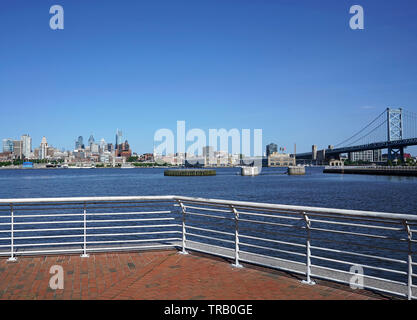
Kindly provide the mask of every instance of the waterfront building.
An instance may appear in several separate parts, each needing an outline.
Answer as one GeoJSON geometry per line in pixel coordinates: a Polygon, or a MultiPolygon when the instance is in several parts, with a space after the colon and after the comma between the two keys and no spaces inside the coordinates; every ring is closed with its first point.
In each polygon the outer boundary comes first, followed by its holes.
{"type": "Polygon", "coordinates": [[[285,167],[292,166],[296,165],[296,159],[289,154],[284,153],[280,153],[274,152],[267,157],[268,161],[268,167],[285,167]]]}
{"type": "Polygon", "coordinates": [[[13,156],[11,152],[4,152],[0,153],[0,162],[8,161],[12,160],[12,158],[13,156]]]}
{"type": "Polygon", "coordinates": [[[213,166],[217,165],[217,160],[214,154],[214,148],[211,146],[206,146],[202,148],[203,157],[204,161],[204,166],[213,166]]]}
{"type": "Polygon", "coordinates": [[[91,149],[91,145],[95,143],[95,141],[93,135],[91,134],[88,140],[88,144],[90,147],[91,149]]]}
{"type": "Polygon", "coordinates": [[[122,143],[122,139],[123,135],[121,130],[117,129],[116,133],[115,148],[116,150],[119,149],[119,145],[123,144],[122,143]]]}
{"type": "Polygon", "coordinates": [[[108,151],[112,153],[113,153],[115,149],[114,150],[114,145],[112,143],[108,143],[107,146],[107,151],[108,151]]]}
{"type": "MultiPolygon", "coordinates": [[[[146,153],[140,156],[140,158],[141,161],[147,161],[151,162],[154,161],[154,154],[150,153],[146,153]]],[[[182,154],[181,158],[185,159],[185,154],[182,154]]]]}
{"type": "Polygon", "coordinates": [[[3,152],[8,152],[12,153],[13,151],[13,140],[9,138],[5,138],[7,139],[3,139],[3,152]]]}
{"type": "Polygon", "coordinates": [[[95,143],[91,143],[93,144],[90,144],[90,152],[93,153],[97,153],[95,154],[99,153],[99,145],[95,143]]]}
{"type": "Polygon", "coordinates": [[[22,153],[22,141],[20,140],[13,140],[13,154],[15,159],[22,159],[23,154],[22,153]]]}
{"type": "Polygon", "coordinates": [[[41,141],[39,152],[39,158],[42,159],[46,159],[47,155],[48,144],[47,141],[46,137],[44,136],[41,141]]]}
{"type": "Polygon", "coordinates": [[[21,136],[22,146],[22,153],[23,157],[27,159],[31,157],[32,147],[32,138],[27,134],[25,134],[21,136]]]}
{"type": "Polygon", "coordinates": [[[100,148],[99,153],[101,154],[105,152],[106,150],[107,152],[107,146],[106,142],[104,138],[103,137],[100,141],[100,145],[99,146],[100,148]]]}
{"type": "Polygon", "coordinates": [[[361,161],[366,162],[382,162],[382,155],[381,150],[364,150],[366,151],[354,152],[349,153],[349,160],[353,162],[361,161]]]}
{"type": "Polygon", "coordinates": [[[85,147],[83,141],[83,137],[81,136],[80,135],[75,143],[75,150],[84,149],[85,147]]]}
{"type": "Polygon", "coordinates": [[[271,143],[266,146],[266,155],[268,158],[271,154],[276,153],[278,152],[278,148],[277,144],[273,143],[271,143]]]}
{"type": "Polygon", "coordinates": [[[132,152],[129,145],[127,140],[123,143],[119,144],[116,155],[119,157],[127,158],[131,157],[132,153],[132,152]]]}
{"type": "Polygon", "coordinates": [[[54,150],[56,149],[51,146],[47,146],[46,151],[46,156],[49,158],[53,158],[54,156],[55,158],[56,152],[60,152],[58,150],[54,150]]]}
{"type": "Polygon", "coordinates": [[[111,157],[111,156],[110,152],[107,151],[101,154],[100,155],[100,162],[105,163],[110,163],[111,157]]]}

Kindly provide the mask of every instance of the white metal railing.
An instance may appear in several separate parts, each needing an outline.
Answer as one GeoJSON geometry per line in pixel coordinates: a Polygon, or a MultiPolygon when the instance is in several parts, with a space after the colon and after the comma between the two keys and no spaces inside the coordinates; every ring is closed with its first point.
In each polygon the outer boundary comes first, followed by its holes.
{"type": "Polygon", "coordinates": [[[282,205],[176,196],[138,196],[134,197],[94,197],[15,199],[0,199],[0,254],[9,256],[9,260],[16,260],[16,256],[28,254],[69,253],[79,252],[82,257],[87,257],[90,252],[180,247],[183,254],[190,250],[200,251],[233,259],[233,266],[240,267],[242,262],[253,263],[305,275],[307,284],[314,284],[313,279],[323,279],[352,284],[352,279],[362,279],[357,286],[410,298],[417,298],[417,286],[413,282],[417,275],[414,271],[417,265],[415,257],[417,241],[413,239],[413,233],[417,231],[417,215],[282,205]],[[363,270],[363,276],[356,274],[357,270],[363,270]]]}

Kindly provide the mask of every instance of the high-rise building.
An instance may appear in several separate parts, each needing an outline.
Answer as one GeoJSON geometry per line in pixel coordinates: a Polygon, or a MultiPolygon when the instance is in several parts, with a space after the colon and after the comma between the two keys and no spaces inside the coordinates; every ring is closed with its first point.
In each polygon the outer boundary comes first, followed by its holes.
{"type": "Polygon", "coordinates": [[[100,141],[100,153],[102,153],[106,151],[107,147],[107,146],[106,142],[104,138],[103,137],[100,141]]]}
{"type": "Polygon", "coordinates": [[[31,154],[32,150],[32,138],[27,134],[25,134],[21,136],[22,144],[22,153],[25,158],[29,158],[31,154]]]}
{"type": "Polygon", "coordinates": [[[116,134],[115,149],[119,149],[119,147],[122,143],[122,139],[123,135],[121,130],[117,129],[116,134]]]}
{"type": "Polygon", "coordinates": [[[39,153],[39,158],[42,159],[46,159],[48,152],[48,146],[47,141],[45,136],[44,136],[41,141],[39,153]]]}
{"type": "Polygon", "coordinates": [[[91,143],[90,145],[90,149],[91,153],[99,153],[99,145],[95,143],[91,143]]]}
{"type": "Polygon", "coordinates": [[[274,153],[277,153],[278,152],[278,148],[276,144],[275,143],[271,143],[266,146],[266,155],[267,157],[274,153]]]}
{"type": "Polygon", "coordinates": [[[80,135],[75,143],[75,149],[77,150],[86,148],[85,147],[83,141],[83,137],[81,136],[80,135]]]}
{"type": "Polygon", "coordinates": [[[351,161],[355,161],[374,162],[382,162],[382,154],[381,150],[364,150],[366,151],[353,152],[349,153],[349,160],[351,161]]]}
{"type": "Polygon", "coordinates": [[[22,153],[22,141],[20,140],[14,140],[13,143],[13,154],[16,160],[17,159],[22,159],[23,154],[22,153]]]}
{"type": "Polygon", "coordinates": [[[116,151],[116,156],[120,157],[124,157],[127,158],[131,156],[132,152],[130,149],[130,147],[128,142],[127,140],[123,143],[119,144],[119,148],[116,151]]]}
{"type": "Polygon", "coordinates": [[[318,148],[317,150],[317,145],[312,145],[312,160],[317,160],[317,152],[318,148]]]}
{"type": "Polygon", "coordinates": [[[3,152],[13,152],[13,140],[9,138],[5,139],[3,139],[3,152]]]}
{"type": "Polygon", "coordinates": [[[91,149],[91,145],[94,144],[95,141],[93,135],[91,134],[88,140],[88,144],[90,147],[91,149]]]}

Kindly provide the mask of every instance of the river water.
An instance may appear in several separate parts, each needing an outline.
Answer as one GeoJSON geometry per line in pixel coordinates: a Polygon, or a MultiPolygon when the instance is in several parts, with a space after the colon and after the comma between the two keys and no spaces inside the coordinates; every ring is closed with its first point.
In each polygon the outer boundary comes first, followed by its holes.
{"type": "Polygon", "coordinates": [[[281,204],[311,206],[413,214],[417,213],[417,177],[411,177],[323,174],[321,168],[307,168],[306,176],[285,176],[285,168],[263,168],[261,175],[254,177],[239,176],[240,168],[218,168],[216,176],[202,177],[165,177],[163,173],[164,169],[155,168],[113,169],[96,169],[56,169],[0,170],[0,198],[51,197],[148,195],[177,195],[234,200],[262,202],[281,204]]]}

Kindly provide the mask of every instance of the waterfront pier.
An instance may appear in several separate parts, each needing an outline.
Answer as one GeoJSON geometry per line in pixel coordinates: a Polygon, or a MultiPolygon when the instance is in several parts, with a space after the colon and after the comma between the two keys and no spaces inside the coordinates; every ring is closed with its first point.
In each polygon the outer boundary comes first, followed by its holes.
{"type": "MultiPolygon", "coordinates": [[[[358,274],[351,268],[362,268],[363,288],[391,296],[411,299],[417,297],[417,286],[412,283],[417,274],[412,270],[416,264],[413,235],[417,226],[416,215],[286,205],[166,195],[168,196],[153,196],[0,199],[0,245],[1,267],[0,278],[9,280],[22,266],[30,273],[18,281],[15,290],[3,289],[3,296],[12,298],[14,293],[28,286],[27,281],[45,271],[45,263],[39,270],[40,262],[56,263],[60,261],[69,279],[88,287],[90,279],[96,282],[90,288],[97,288],[108,280],[116,284],[119,261],[124,261],[120,267],[123,277],[129,277],[123,285],[116,285],[110,292],[114,297],[135,298],[176,298],[180,293],[184,299],[193,298],[277,298],[293,297],[316,298],[326,290],[315,286],[323,281],[342,284],[348,289],[353,276],[358,274]],[[148,288],[165,287],[166,291],[153,289],[158,296],[149,296],[136,290],[124,291],[120,289],[130,285],[135,289],[136,285],[148,288]],[[230,291],[225,290],[226,286],[220,285],[222,277],[235,280],[230,283],[230,291]],[[293,280],[282,277],[271,276],[276,270],[290,274],[293,280]],[[181,293],[180,277],[182,283],[189,283],[190,290],[181,293]],[[157,252],[158,263],[151,265],[152,252],[157,252]],[[259,267],[265,268],[265,273],[251,270],[259,267]],[[209,255],[204,258],[196,258],[196,253],[209,255]],[[212,273],[212,268],[219,268],[218,272],[212,273]],[[196,290],[196,282],[203,287],[196,290]],[[180,251],[184,255],[177,255],[174,251],[180,251]],[[171,278],[169,286],[163,284],[171,278]],[[154,276],[146,280],[145,275],[154,276]]],[[[342,295],[338,290],[335,298],[342,295]]]]}
{"type": "Polygon", "coordinates": [[[323,171],[323,173],[328,173],[351,174],[357,174],[376,175],[399,176],[412,176],[417,177],[417,167],[397,166],[394,167],[390,166],[326,166],[323,171]]]}

